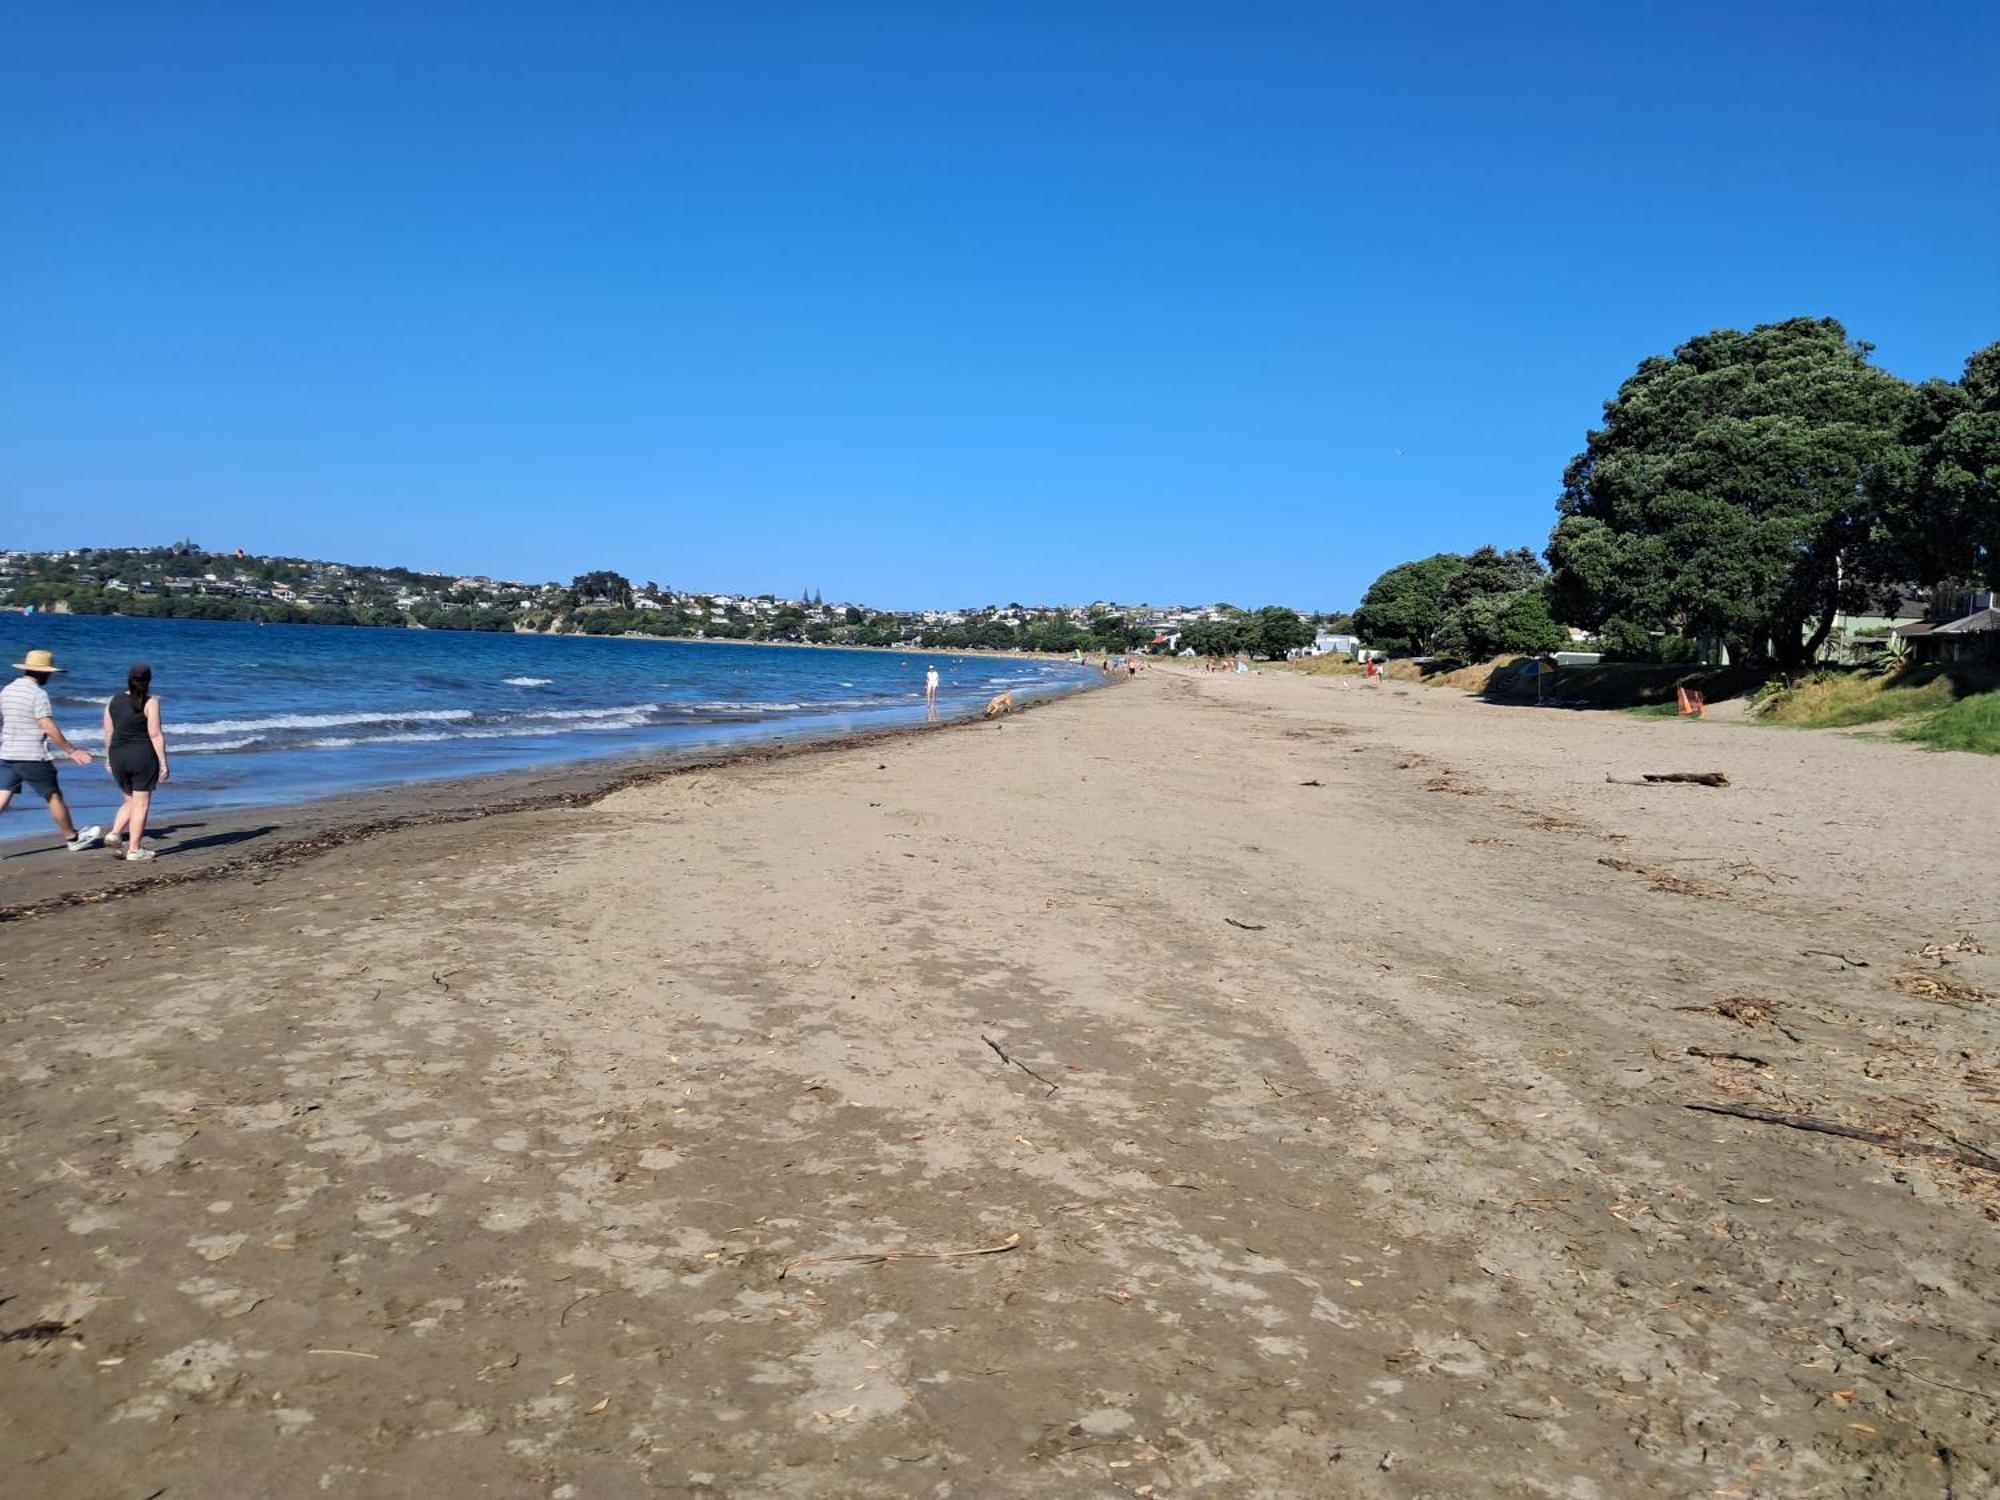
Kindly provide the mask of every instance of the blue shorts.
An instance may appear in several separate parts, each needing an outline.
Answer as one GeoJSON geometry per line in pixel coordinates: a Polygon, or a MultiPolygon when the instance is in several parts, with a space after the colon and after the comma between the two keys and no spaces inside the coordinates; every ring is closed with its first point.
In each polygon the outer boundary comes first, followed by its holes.
{"type": "Polygon", "coordinates": [[[16,793],[24,786],[40,795],[45,801],[56,796],[59,790],[57,771],[53,763],[46,760],[0,761],[0,793],[16,793]]]}

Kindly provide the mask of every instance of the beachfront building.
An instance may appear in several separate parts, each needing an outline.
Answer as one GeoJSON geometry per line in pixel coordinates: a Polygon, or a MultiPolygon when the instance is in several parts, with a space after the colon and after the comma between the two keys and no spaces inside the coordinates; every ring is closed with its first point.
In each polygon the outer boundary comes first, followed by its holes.
{"type": "Polygon", "coordinates": [[[2000,657],[2000,604],[1996,604],[1995,590],[1938,590],[1925,617],[1896,627],[1893,633],[1908,644],[1912,658],[1919,661],[1957,662],[2000,657]]]}
{"type": "Polygon", "coordinates": [[[1933,610],[1930,591],[1912,586],[1898,590],[1893,602],[1881,600],[1878,612],[1849,614],[1844,612],[1836,614],[1822,653],[1829,661],[1860,662],[1884,646],[1892,635],[1901,633],[1901,628],[1925,620],[1933,610]]]}

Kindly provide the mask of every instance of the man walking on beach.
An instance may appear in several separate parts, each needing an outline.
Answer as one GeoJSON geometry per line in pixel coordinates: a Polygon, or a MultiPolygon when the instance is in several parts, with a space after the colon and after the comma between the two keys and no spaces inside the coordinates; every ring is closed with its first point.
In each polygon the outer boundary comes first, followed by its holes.
{"type": "Polygon", "coordinates": [[[90,764],[92,756],[71,744],[54,720],[46,685],[50,677],[60,670],[47,650],[31,650],[15,667],[23,674],[0,690],[0,811],[4,811],[23,785],[42,796],[70,852],[86,850],[99,841],[102,830],[96,826],[78,832],[60,791],[56,769],[48,748],[52,744],[78,766],[90,764]]]}
{"type": "Polygon", "coordinates": [[[925,698],[927,706],[927,717],[935,718],[936,714],[936,701],[940,683],[940,675],[936,665],[927,668],[925,683],[925,698]]]}

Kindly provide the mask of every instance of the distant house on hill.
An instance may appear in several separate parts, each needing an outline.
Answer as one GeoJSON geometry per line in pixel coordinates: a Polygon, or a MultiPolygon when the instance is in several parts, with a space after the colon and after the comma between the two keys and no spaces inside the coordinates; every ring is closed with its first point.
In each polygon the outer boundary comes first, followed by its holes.
{"type": "Polygon", "coordinates": [[[1995,592],[1988,590],[1939,591],[1925,617],[1895,627],[1894,634],[1907,641],[1913,660],[1950,662],[2000,654],[2000,606],[1996,606],[1995,592]]]}

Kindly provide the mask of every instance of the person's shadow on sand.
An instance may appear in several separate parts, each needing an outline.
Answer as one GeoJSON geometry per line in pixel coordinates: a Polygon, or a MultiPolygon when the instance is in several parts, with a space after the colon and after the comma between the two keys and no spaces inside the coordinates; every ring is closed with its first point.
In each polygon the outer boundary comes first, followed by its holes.
{"type": "Polygon", "coordinates": [[[269,824],[261,826],[228,830],[203,837],[176,841],[161,852],[173,854],[225,847],[262,838],[279,831],[280,825],[269,824]]]}
{"type": "MultiPolygon", "coordinates": [[[[209,849],[223,848],[262,838],[279,831],[280,825],[272,824],[226,830],[202,837],[180,838],[176,835],[208,827],[204,822],[182,822],[167,825],[149,827],[146,832],[149,843],[157,839],[161,856],[167,856],[209,849]]],[[[58,841],[45,845],[19,849],[0,857],[7,861],[66,851],[64,845],[58,841]]]]}

